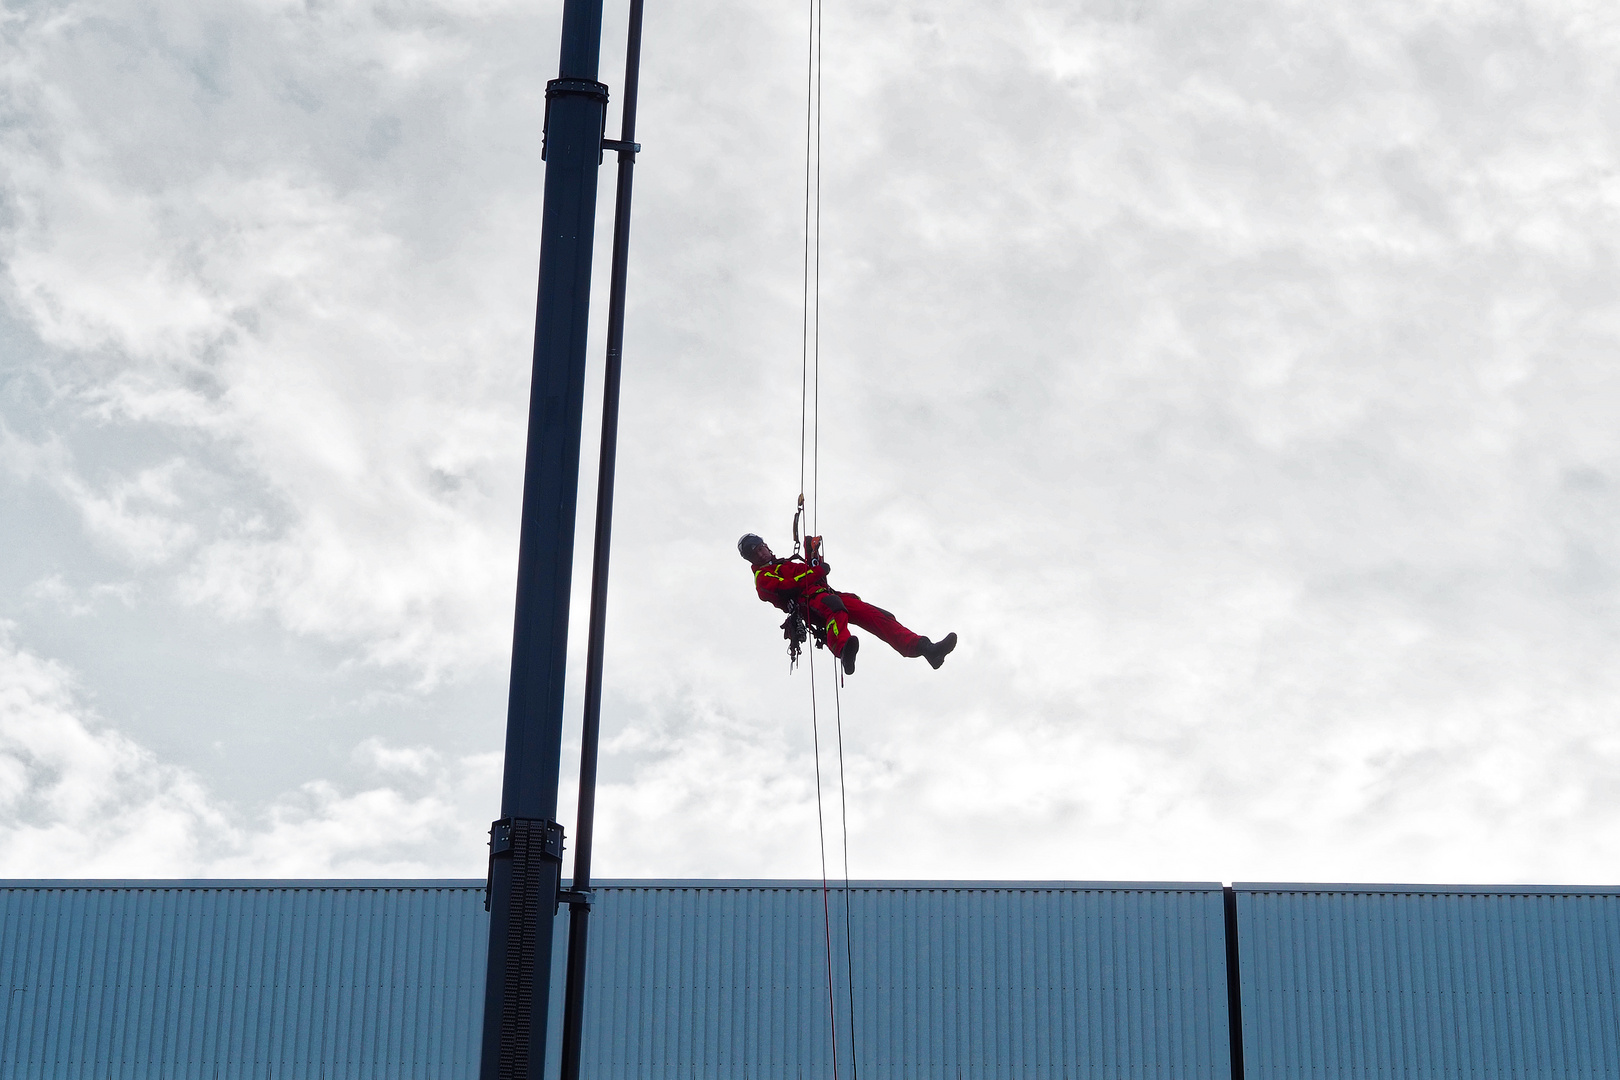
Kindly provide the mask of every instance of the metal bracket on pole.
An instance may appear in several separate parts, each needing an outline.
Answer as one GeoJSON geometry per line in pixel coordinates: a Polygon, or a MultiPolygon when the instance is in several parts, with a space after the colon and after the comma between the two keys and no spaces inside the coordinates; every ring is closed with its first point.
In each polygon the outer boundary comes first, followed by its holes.
{"type": "MultiPolygon", "coordinates": [[[[546,106],[542,129],[542,161],[547,160],[547,142],[549,134],[551,103],[553,98],[565,95],[586,97],[599,101],[605,106],[609,100],[609,89],[606,84],[593,80],[570,78],[559,78],[548,81],[546,89],[546,106]]],[[[602,115],[602,134],[605,135],[606,113],[605,108],[602,115]]]]}
{"type": "Polygon", "coordinates": [[[492,823],[490,833],[491,857],[512,852],[515,832],[527,840],[529,853],[560,862],[563,856],[565,836],[563,827],[557,822],[543,818],[501,818],[492,823]]]}
{"type": "Polygon", "coordinates": [[[606,84],[593,80],[574,78],[559,78],[548,81],[546,89],[547,99],[566,94],[587,96],[606,104],[609,99],[609,90],[606,84]]]}
{"type": "Polygon", "coordinates": [[[526,846],[528,854],[561,863],[564,847],[564,828],[558,823],[548,819],[504,818],[491,823],[489,845],[490,850],[486,880],[485,911],[490,910],[490,892],[492,888],[495,858],[512,856],[515,828],[527,842],[526,846]]]}
{"type": "Polygon", "coordinates": [[[602,150],[617,152],[630,155],[631,161],[642,149],[641,144],[619,140],[602,139],[602,150]]]}
{"type": "Polygon", "coordinates": [[[559,890],[557,895],[559,907],[564,904],[568,905],[572,911],[584,910],[589,912],[592,908],[594,899],[594,891],[589,889],[578,890],[566,889],[559,890]]]}

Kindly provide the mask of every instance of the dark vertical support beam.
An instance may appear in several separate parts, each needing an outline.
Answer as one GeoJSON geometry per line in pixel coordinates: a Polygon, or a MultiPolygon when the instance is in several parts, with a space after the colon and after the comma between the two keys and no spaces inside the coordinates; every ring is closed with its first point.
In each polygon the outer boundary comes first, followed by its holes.
{"type": "Polygon", "coordinates": [[[1231,1080],[1244,1080],[1245,1070],[1244,1060],[1239,935],[1236,889],[1228,886],[1223,888],[1223,905],[1224,915],[1231,1080]]]}
{"type": "Polygon", "coordinates": [[[543,1080],[554,920],[562,854],[562,829],[556,824],[568,619],[579,462],[594,222],[607,90],[598,80],[602,0],[564,0],[559,77],[548,84],[542,234],[501,816],[491,829],[490,941],[480,1075],[485,1080],[543,1080]]]}
{"type": "Polygon", "coordinates": [[[607,341],[585,694],[566,978],[560,1080],[579,1080],[591,894],[591,868],[594,832],[594,810],[601,709],[605,623],[611,540],[633,173],[638,146],[634,143],[639,75],[643,0],[630,0],[620,141],[611,145],[619,153],[607,330],[607,341]]]}

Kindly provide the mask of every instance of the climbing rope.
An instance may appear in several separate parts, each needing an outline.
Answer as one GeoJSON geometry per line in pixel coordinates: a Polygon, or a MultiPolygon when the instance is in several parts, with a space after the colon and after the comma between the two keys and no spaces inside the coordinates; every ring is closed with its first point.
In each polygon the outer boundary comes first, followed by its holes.
{"type": "Polygon", "coordinates": [[[822,16],[820,0],[809,0],[809,17],[806,98],[805,173],[801,334],[801,414],[798,512],[795,517],[795,556],[799,553],[798,522],[804,512],[808,458],[811,497],[806,535],[815,534],[818,520],[819,453],[819,307],[821,207],[821,36],[822,16]]]}
{"type": "Polygon", "coordinates": [[[824,936],[828,978],[828,1002],[831,1039],[833,1080],[838,1077],[838,1048],[831,933],[828,876],[827,871],[819,744],[819,727],[815,687],[815,665],[813,656],[810,664],[813,737],[815,764],[819,850],[821,870],[824,936]]]}
{"type": "MultiPolygon", "coordinates": [[[[823,12],[821,0],[808,0],[804,223],[801,331],[801,381],[799,491],[793,524],[794,558],[801,553],[801,539],[819,534],[819,377],[822,146],[822,42],[823,12]]],[[[826,846],[815,663],[812,653],[810,671],[819,853],[822,876],[823,922],[833,1080],[837,1080],[839,1065],[835,983],[826,846]]],[[[854,1038],[855,1021],[847,807],[841,713],[842,672],[837,657],[832,657],[834,680],[845,926],[844,943],[852,1076],[858,1080],[854,1038]]],[[[801,612],[796,605],[790,616],[790,665],[796,663],[804,636],[801,612]]]]}
{"type": "Polygon", "coordinates": [[[835,657],[834,661],[835,679],[835,711],[839,775],[843,853],[843,892],[845,912],[845,951],[849,1014],[849,1044],[853,1080],[858,1080],[858,1062],[853,989],[854,982],[852,956],[853,923],[851,914],[847,806],[841,719],[841,698],[842,674],[835,657]]]}
{"type": "MultiPolygon", "coordinates": [[[[842,851],[842,892],[844,904],[844,945],[849,1026],[849,1048],[853,1080],[858,1080],[858,1061],[856,1046],[853,962],[853,926],[849,864],[847,789],[842,739],[841,704],[842,675],[837,657],[830,657],[834,670],[836,753],[837,753],[842,851]]],[[[827,966],[829,1020],[831,1036],[834,1080],[838,1073],[838,1029],[836,1013],[836,996],[830,910],[830,883],[827,868],[823,787],[820,765],[818,699],[816,690],[815,663],[813,655],[810,663],[813,743],[817,805],[818,837],[823,908],[824,943],[827,966]]]]}
{"type": "MultiPolygon", "coordinates": [[[[822,88],[822,0],[809,0],[807,44],[804,225],[801,329],[801,384],[799,490],[793,528],[794,557],[801,552],[801,523],[805,525],[802,536],[819,535],[819,362],[820,312],[822,88]],[[807,515],[806,479],[810,496],[807,515]]],[[[837,1080],[839,1067],[838,1031],[820,751],[815,661],[812,653],[810,672],[818,831],[818,850],[822,875],[823,922],[833,1080],[837,1080]]],[[[852,956],[850,950],[850,920],[847,824],[841,722],[841,702],[836,708],[845,904],[845,956],[851,1031],[854,1026],[852,956]]],[[[790,664],[797,661],[801,636],[790,632],[790,664]]],[[[842,679],[837,658],[833,657],[835,702],[842,679]]],[[[795,618],[802,616],[796,605],[788,620],[798,628],[795,618]]]]}

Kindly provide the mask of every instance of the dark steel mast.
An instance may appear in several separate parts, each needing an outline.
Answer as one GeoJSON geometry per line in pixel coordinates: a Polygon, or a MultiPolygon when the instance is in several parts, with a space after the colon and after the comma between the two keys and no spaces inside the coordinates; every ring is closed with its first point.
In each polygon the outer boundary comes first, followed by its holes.
{"type": "Polygon", "coordinates": [[[589,922],[592,899],[590,888],[608,578],[614,490],[626,281],[634,162],[639,145],[634,142],[639,75],[643,0],[630,0],[620,140],[603,144],[619,153],[610,285],[592,584],[572,888],[568,896],[570,911],[560,1080],[579,1080],[589,922]]]}
{"type": "Polygon", "coordinates": [[[556,823],[568,620],[580,449],[595,210],[608,93],[598,79],[603,0],[564,0],[558,79],[548,82],[544,145],[546,165],[537,305],[501,814],[490,830],[490,937],[480,1075],[483,1080],[543,1080],[554,922],[558,898],[564,830],[556,823]]]}

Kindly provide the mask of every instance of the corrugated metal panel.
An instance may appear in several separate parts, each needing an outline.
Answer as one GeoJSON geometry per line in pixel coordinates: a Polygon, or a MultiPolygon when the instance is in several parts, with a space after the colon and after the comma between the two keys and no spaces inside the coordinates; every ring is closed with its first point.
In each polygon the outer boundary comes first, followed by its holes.
{"type": "MultiPolygon", "coordinates": [[[[0,1068],[6,1077],[95,1078],[472,1077],[476,1071],[487,927],[480,882],[257,882],[0,883],[0,985],[13,988],[1,1029],[0,1068]]],[[[1228,1077],[1224,944],[1219,886],[895,882],[858,885],[851,893],[854,1025],[845,968],[843,896],[831,894],[841,1058],[878,1077],[1228,1077]]],[[[594,918],[584,1066],[588,1077],[788,1079],[831,1075],[826,952],[819,885],[775,882],[620,882],[600,884],[594,918]]]]}
{"type": "MultiPolygon", "coordinates": [[[[61,1078],[471,1077],[475,1075],[487,926],[480,882],[197,882],[0,882],[0,1076],[61,1078]]],[[[844,896],[830,895],[841,1068],[880,1077],[1227,1077],[1228,1068],[1224,938],[1219,887],[1202,885],[890,882],[857,884],[849,894],[850,973],[844,969],[844,896]]],[[[1241,885],[1237,897],[1246,1071],[1251,1078],[1620,1077],[1620,890],[1241,885]]],[[[832,1073],[820,888],[805,882],[604,882],[596,904],[585,1050],[589,1077],[791,1079],[832,1073]]]]}
{"type": "Polygon", "coordinates": [[[0,985],[8,994],[0,1041],[0,1071],[6,1078],[219,1078],[459,1078],[475,1076],[488,934],[481,882],[258,882],[0,883],[0,985]]]}
{"type": "MultiPolygon", "coordinates": [[[[847,896],[851,953],[845,954],[845,897],[836,888],[829,897],[840,1070],[887,1078],[1223,1078],[1230,1074],[1222,897],[1219,885],[1118,885],[894,882],[856,884],[847,896]]],[[[833,1074],[822,897],[819,883],[620,883],[600,888],[593,918],[583,1073],[595,1080],[796,1080],[833,1074]]]]}
{"type": "Polygon", "coordinates": [[[1306,1077],[1379,1078],[1620,1078],[1620,889],[1237,885],[1237,887],[1245,1074],[1254,1080],[1306,1077]]]}

